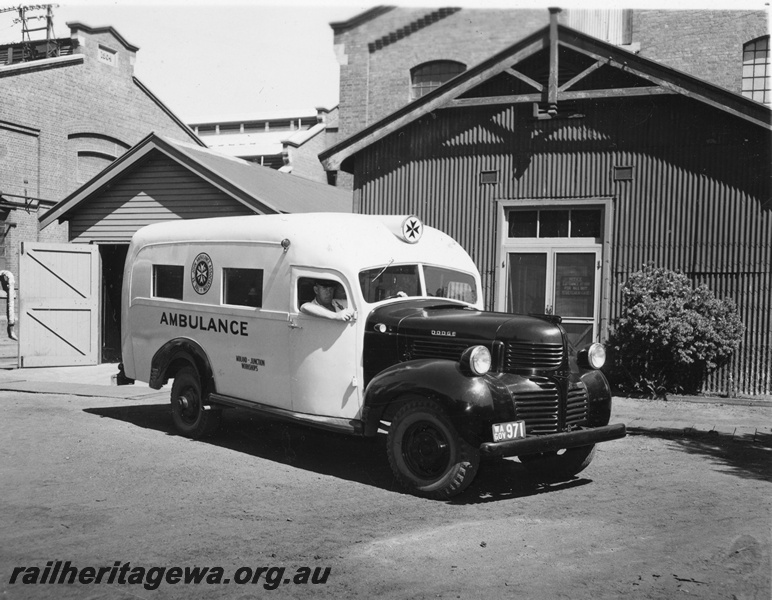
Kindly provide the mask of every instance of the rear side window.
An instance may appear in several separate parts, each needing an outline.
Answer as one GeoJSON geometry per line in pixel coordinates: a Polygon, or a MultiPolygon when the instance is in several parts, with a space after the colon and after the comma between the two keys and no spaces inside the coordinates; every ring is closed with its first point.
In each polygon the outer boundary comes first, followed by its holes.
{"type": "Polygon", "coordinates": [[[153,265],[153,296],[155,297],[182,300],[183,296],[183,287],[184,267],[175,265],[153,265]]]}
{"type": "Polygon", "coordinates": [[[254,307],[261,307],[263,298],[263,269],[224,268],[223,271],[224,290],[223,291],[223,300],[224,304],[254,307]]]}

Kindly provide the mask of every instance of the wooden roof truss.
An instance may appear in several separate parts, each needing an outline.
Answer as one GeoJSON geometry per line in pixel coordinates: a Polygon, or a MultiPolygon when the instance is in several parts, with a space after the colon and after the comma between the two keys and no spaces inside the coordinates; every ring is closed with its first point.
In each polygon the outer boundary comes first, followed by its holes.
{"type": "Polygon", "coordinates": [[[533,103],[535,117],[542,119],[582,116],[578,109],[580,101],[680,94],[711,106],[769,130],[772,130],[772,111],[767,107],[742,96],[557,23],[556,9],[551,11],[550,25],[469,70],[428,94],[322,152],[320,158],[326,169],[348,168],[342,164],[362,149],[425,115],[439,110],[533,103]]]}

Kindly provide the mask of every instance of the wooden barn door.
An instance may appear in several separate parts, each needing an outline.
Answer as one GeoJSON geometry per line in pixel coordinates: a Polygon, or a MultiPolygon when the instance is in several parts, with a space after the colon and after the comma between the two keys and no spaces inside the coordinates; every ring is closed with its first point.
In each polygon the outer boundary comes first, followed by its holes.
{"type": "Polygon", "coordinates": [[[98,319],[99,315],[99,255],[97,246],[79,244],[23,243],[21,247],[19,285],[20,310],[19,337],[20,367],[93,365],[98,363],[99,353],[98,319]]]}

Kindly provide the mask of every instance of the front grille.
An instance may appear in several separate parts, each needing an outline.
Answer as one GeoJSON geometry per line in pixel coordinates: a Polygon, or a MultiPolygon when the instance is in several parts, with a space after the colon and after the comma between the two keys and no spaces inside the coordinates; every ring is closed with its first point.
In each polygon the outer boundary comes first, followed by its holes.
{"type": "Polygon", "coordinates": [[[504,371],[513,372],[524,369],[553,370],[559,369],[563,361],[563,344],[553,344],[544,343],[538,344],[523,342],[510,342],[506,344],[504,363],[504,371]]]}
{"type": "Polygon", "coordinates": [[[409,360],[436,358],[452,360],[460,360],[462,353],[472,344],[461,341],[452,341],[445,339],[423,338],[413,338],[408,341],[405,348],[404,359],[409,360]]]}
{"type": "MultiPolygon", "coordinates": [[[[588,410],[588,391],[582,382],[571,384],[568,390],[565,405],[561,407],[561,387],[554,379],[532,375],[527,379],[535,385],[530,390],[516,393],[515,398],[516,419],[525,421],[527,435],[539,435],[557,433],[574,429],[587,424],[588,410]]],[[[536,344],[521,342],[511,342],[505,345],[504,372],[513,372],[524,369],[557,370],[563,365],[563,344],[536,344]]],[[[468,347],[474,345],[473,341],[448,338],[413,337],[405,339],[403,349],[403,360],[431,359],[436,358],[457,361],[468,347]]]]}
{"type": "Polygon", "coordinates": [[[538,380],[532,379],[541,389],[537,391],[517,394],[515,399],[517,419],[525,421],[526,433],[532,435],[555,433],[559,432],[559,413],[560,393],[556,383],[542,378],[538,380]]]}
{"type": "Polygon", "coordinates": [[[525,421],[526,432],[531,435],[548,434],[571,430],[581,426],[586,425],[588,412],[588,391],[583,383],[572,384],[567,395],[565,411],[561,411],[560,400],[560,390],[557,383],[549,379],[532,377],[530,381],[538,385],[540,389],[524,393],[518,393],[515,397],[516,414],[518,419],[525,421]]]}
{"type": "MultiPolygon", "coordinates": [[[[523,342],[509,342],[504,347],[503,372],[513,373],[524,370],[557,370],[563,365],[563,345],[559,343],[555,344],[538,344],[523,342]]],[[[452,360],[459,360],[466,349],[476,344],[475,340],[459,340],[451,338],[442,338],[412,337],[406,339],[403,348],[403,360],[411,360],[436,358],[452,360]]]]}
{"type": "Polygon", "coordinates": [[[586,425],[588,413],[588,393],[584,383],[580,383],[575,387],[568,389],[565,423],[568,430],[573,429],[579,426],[586,425]]]}

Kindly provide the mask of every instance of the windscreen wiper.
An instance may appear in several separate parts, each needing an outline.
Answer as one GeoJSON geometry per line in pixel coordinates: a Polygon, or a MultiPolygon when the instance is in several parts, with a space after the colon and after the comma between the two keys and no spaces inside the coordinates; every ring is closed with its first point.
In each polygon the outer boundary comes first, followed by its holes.
{"type": "Polygon", "coordinates": [[[380,278],[383,273],[389,268],[394,261],[393,257],[386,266],[371,280],[371,283],[375,282],[378,278],[380,278]]]}

